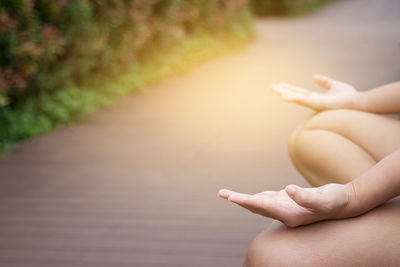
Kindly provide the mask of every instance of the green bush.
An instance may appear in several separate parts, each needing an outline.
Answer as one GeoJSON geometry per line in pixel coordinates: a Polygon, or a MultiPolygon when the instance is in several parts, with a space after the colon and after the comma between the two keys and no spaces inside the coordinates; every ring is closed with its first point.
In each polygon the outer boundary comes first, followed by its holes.
{"type": "Polygon", "coordinates": [[[26,95],[28,91],[33,94],[42,91],[52,91],[57,90],[69,83],[79,84],[93,75],[116,74],[122,71],[134,61],[138,61],[157,45],[157,49],[170,47],[175,42],[186,38],[198,32],[206,31],[217,35],[223,33],[229,25],[232,18],[239,16],[245,8],[246,2],[241,0],[193,0],[189,1],[177,0],[64,0],[57,1],[48,0],[0,0],[0,68],[1,72],[0,81],[2,92],[7,91],[11,104],[15,102],[21,92],[26,95]]]}
{"type": "Polygon", "coordinates": [[[251,7],[254,13],[260,16],[271,15],[277,15],[298,14],[313,9],[326,2],[331,0],[250,0],[251,7]]]}
{"type": "Polygon", "coordinates": [[[252,34],[251,17],[245,0],[75,0],[0,0],[0,150],[4,150],[29,137],[46,132],[60,125],[81,119],[100,106],[109,105],[122,96],[149,83],[175,72],[180,71],[197,62],[251,38],[252,34]]]}

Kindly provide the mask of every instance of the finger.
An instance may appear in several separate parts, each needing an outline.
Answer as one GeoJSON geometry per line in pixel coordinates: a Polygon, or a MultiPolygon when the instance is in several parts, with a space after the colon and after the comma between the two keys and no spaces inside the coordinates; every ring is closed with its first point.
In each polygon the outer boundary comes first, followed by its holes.
{"type": "Polygon", "coordinates": [[[320,99],[321,98],[312,97],[312,94],[308,95],[309,96],[302,95],[298,94],[300,95],[296,95],[287,97],[282,96],[282,99],[286,101],[292,102],[306,107],[319,111],[323,109],[322,102],[320,99]]]}
{"type": "Polygon", "coordinates": [[[301,94],[288,94],[281,97],[281,99],[285,101],[291,102],[304,106],[313,108],[313,106],[311,102],[309,97],[301,94]]]}
{"type": "Polygon", "coordinates": [[[311,93],[308,89],[303,88],[288,84],[280,84],[280,86],[288,89],[293,92],[301,94],[308,95],[311,93]]]}
{"type": "Polygon", "coordinates": [[[252,205],[247,205],[249,204],[245,202],[247,201],[242,201],[238,199],[238,196],[235,196],[232,198],[229,197],[234,194],[239,196],[240,199],[240,196],[247,196],[247,194],[242,194],[229,190],[225,189],[221,189],[219,192],[219,196],[223,198],[228,199],[232,202],[254,213],[260,214],[260,210],[259,209],[255,209],[252,205]]]}
{"type": "Polygon", "coordinates": [[[292,91],[285,87],[278,85],[274,85],[273,88],[277,93],[281,95],[281,99],[285,101],[295,103],[315,110],[319,110],[320,109],[318,103],[317,103],[313,100],[311,96],[311,91],[308,95],[301,93],[297,93],[292,91]]]}
{"type": "Polygon", "coordinates": [[[336,83],[336,80],[335,80],[331,78],[320,74],[316,74],[314,77],[314,82],[320,86],[324,88],[329,89],[336,83]]]}
{"type": "Polygon", "coordinates": [[[242,205],[235,203],[236,204],[239,206],[240,206],[245,209],[246,209],[255,214],[257,214],[262,215],[262,211],[260,209],[256,209],[251,206],[242,205]]]}
{"type": "Polygon", "coordinates": [[[276,202],[264,196],[260,195],[252,195],[237,193],[230,195],[229,200],[232,202],[252,212],[263,216],[275,219],[281,220],[280,211],[276,206],[276,202]]]}
{"type": "Polygon", "coordinates": [[[299,102],[304,105],[309,104],[309,96],[312,94],[307,89],[301,88],[296,87],[288,85],[275,85],[275,89],[281,96],[283,100],[285,100],[295,102],[299,102]]]}
{"type": "Polygon", "coordinates": [[[276,191],[265,191],[263,192],[257,193],[253,196],[268,197],[272,197],[276,196],[276,191]]]}
{"type": "Polygon", "coordinates": [[[319,209],[321,205],[320,196],[315,192],[299,187],[295,185],[288,185],[285,189],[286,193],[298,204],[301,206],[306,208],[318,210],[319,209]]]}
{"type": "Polygon", "coordinates": [[[240,193],[233,193],[228,199],[228,200],[237,204],[243,206],[249,207],[255,209],[263,209],[262,200],[262,198],[258,196],[240,193]]]}
{"type": "Polygon", "coordinates": [[[236,192],[226,189],[221,189],[220,191],[219,189],[218,196],[225,199],[228,199],[230,195],[235,194],[233,193],[237,193],[236,192]]]}
{"type": "Polygon", "coordinates": [[[271,86],[274,92],[275,92],[279,95],[282,96],[284,93],[279,86],[279,85],[274,84],[274,85],[271,86]]]}
{"type": "Polygon", "coordinates": [[[254,201],[254,196],[245,194],[238,193],[234,193],[236,194],[232,194],[229,198],[229,202],[230,201],[252,212],[257,214],[264,215],[262,211],[261,205],[256,201],[254,201]]]}
{"type": "Polygon", "coordinates": [[[234,193],[229,196],[228,200],[233,202],[237,204],[248,204],[248,202],[250,202],[252,197],[253,197],[252,195],[240,193],[234,193]]]}
{"type": "Polygon", "coordinates": [[[274,85],[273,90],[278,93],[282,98],[289,99],[296,99],[299,94],[299,93],[294,92],[282,86],[276,85],[274,85]]]}

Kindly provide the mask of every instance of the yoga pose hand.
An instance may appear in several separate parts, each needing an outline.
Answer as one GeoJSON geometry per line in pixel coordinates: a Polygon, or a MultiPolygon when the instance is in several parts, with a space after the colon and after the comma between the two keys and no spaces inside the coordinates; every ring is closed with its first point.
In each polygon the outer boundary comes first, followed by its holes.
{"type": "Polygon", "coordinates": [[[310,108],[319,111],[330,109],[351,109],[353,105],[354,100],[358,94],[357,90],[352,86],[346,83],[340,82],[328,77],[320,75],[315,75],[314,80],[317,84],[329,90],[325,93],[312,92],[306,89],[287,84],[281,84],[273,85],[272,88],[281,96],[283,100],[296,103],[310,108]]]}
{"type": "Polygon", "coordinates": [[[257,214],[279,220],[290,227],[295,227],[300,225],[309,224],[318,221],[329,219],[333,219],[342,217],[341,213],[349,203],[350,199],[348,190],[345,185],[337,184],[329,184],[315,188],[303,188],[293,185],[287,186],[284,190],[278,191],[266,191],[253,195],[238,193],[225,189],[219,190],[219,196],[237,204],[257,214]]]}

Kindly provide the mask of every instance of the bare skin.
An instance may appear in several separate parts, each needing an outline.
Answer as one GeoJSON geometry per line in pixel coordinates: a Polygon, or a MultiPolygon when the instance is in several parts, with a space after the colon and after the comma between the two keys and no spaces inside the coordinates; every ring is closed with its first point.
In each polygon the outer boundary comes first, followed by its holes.
{"type": "Polygon", "coordinates": [[[320,186],[327,183],[346,183],[357,177],[367,170],[371,168],[378,162],[400,147],[400,124],[398,120],[370,113],[351,110],[330,110],[318,113],[296,129],[289,141],[289,153],[295,166],[309,182],[312,186],[320,186]],[[348,167],[351,162],[351,168],[348,167]]]}
{"type": "Polygon", "coordinates": [[[400,194],[400,133],[400,121],[362,111],[381,113],[400,113],[400,83],[391,84],[362,93],[355,90],[352,86],[318,74],[315,78],[316,83],[329,90],[326,94],[316,93],[287,84],[275,85],[274,89],[281,95],[284,100],[307,106],[317,111],[322,111],[297,128],[289,142],[289,152],[296,167],[311,184],[320,187],[312,188],[301,188],[291,184],[279,192],[267,191],[253,195],[239,193],[228,190],[220,190],[219,195],[255,213],[276,219],[291,227],[306,225],[293,230],[282,225],[271,229],[255,239],[249,249],[244,266],[281,266],[294,265],[299,266],[326,265],[330,266],[373,265],[375,258],[377,264],[388,266],[400,264],[400,253],[398,224],[400,220],[400,201],[393,201],[383,207],[375,208],[400,194]],[[358,257],[351,253],[357,246],[357,253],[376,257],[358,257]],[[339,220],[308,225],[317,221],[351,218],[353,219],[339,220]],[[331,232],[335,232],[334,239],[331,232]],[[338,259],[344,261],[339,264],[338,259]]]}
{"type": "Polygon", "coordinates": [[[400,241],[398,237],[400,236],[400,217],[399,213],[400,207],[400,199],[397,198],[361,216],[348,219],[321,222],[294,228],[289,228],[276,220],[268,230],[258,235],[252,242],[249,248],[244,263],[244,267],[291,266],[307,267],[312,266],[334,267],[339,266],[347,267],[360,266],[399,266],[400,241]]]}
{"type": "Polygon", "coordinates": [[[400,113],[400,109],[398,100],[400,99],[400,82],[397,82],[379,87],[368,91],[362,92],[357,91],[353,86],[343,82],[335,80],[329,77],[318,74],[314,76],[315,83],[329,91],[322,93],[312,92],[307,89],[287,84],[277,84],[272,86],[275,91],[281,95],[282,100],[299,104],[310,108],[314,110],[319,111],[334,109],[349,109],[381,114],[395,114],[400,113]]]}

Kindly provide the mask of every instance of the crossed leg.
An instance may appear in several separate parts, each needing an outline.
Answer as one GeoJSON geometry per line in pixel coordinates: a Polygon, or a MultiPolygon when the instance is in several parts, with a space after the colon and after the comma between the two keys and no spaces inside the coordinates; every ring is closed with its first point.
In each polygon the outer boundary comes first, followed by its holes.
{"type": "Polygon", "coordinates": [[[374,114],[364,112],[347,110],[333,110],[319,113],[315,115],[294,131],[289,141],[289,153],[294,164],[297,168],[309,182],[312,186],[319,186],[330,182],[339,183],[346,183],[350,181],[373,166],[379,161],[400,147],[400,121],[390,118],[374,114]]]}
{"type": "Polygon", "coordinates": [[[290,266],[308,267],[319,266],[329,267],[338,266],[344,267],[361,266],[400,266],[400,198],[396,198],[362,216],[350,219],[322,222],[295,228],[289,228],[278,222],[274,222],[270,229],[258,235],[253,241],[248,250],[244,265],[245,267],[290,266]]]}
{"type": "MultiPolygon", "coordinates": [[[[255,238],[248,250],[244,265],[245,267],[261,266],[400,266],[400,226],[400,197],[399,197],[359,217],[344,220],[328,221],[295,228],[289,228],[278,222],[274,222],[272,227],[255,238]]],[[[296,129],[289,141],[289,152],[295,166],[312,185],[317,186],[332,182],[339,183],[346,183],[367,170],[389,154],[400,147],[400,121],[393,119],[363,112],[344,110],[335,110],[318,113],[296,129]]]]}

